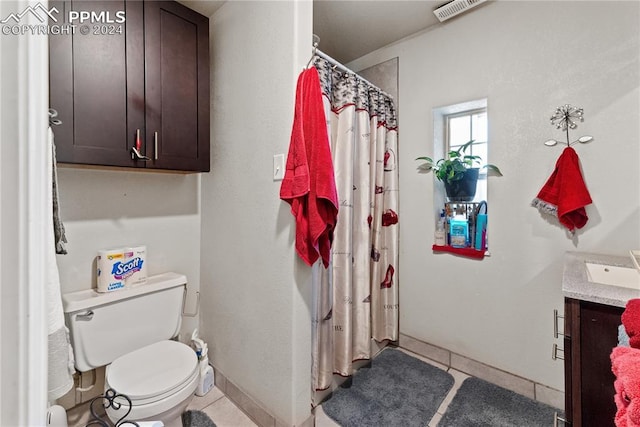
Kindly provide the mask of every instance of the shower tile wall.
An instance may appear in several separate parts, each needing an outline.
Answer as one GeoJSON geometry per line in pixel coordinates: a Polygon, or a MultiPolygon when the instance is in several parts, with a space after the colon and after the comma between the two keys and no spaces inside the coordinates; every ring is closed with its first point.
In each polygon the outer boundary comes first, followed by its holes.
{"type": "Polygon", "coordinates": [[[357,72],[360,75],[393,97],[396,103],[396,109],[399,105],[398,94],[398,89],[399,61],[397,57],[357,72]]]}

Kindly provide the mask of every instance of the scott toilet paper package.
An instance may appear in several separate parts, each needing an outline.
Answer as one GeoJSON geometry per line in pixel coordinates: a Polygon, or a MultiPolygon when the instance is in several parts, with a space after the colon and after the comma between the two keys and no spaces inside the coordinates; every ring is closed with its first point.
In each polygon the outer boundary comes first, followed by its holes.
{"type": "Polygon", "coordinates": [[[118,268],[118,271],[122,270],[122,274],[124,275],[126,287],[133,286],[145,283],[147,278],[146,247],[147,246],[138,246],[134,247],[126,248],[124,264],[118,268]]]}
{"type": "Polygon", "coordinates": [[[146,260],[146,246],[138,246],[134,247],[128,247],[99,251],[97,259],[97,292],[109,292],[144,283],[146,282],[147,275],[146,260]]]}
{"type": "Polygon", "coordinates": [[[117,277],[112,272],[115,266],[120,265],[124,260],[124,248],[117,248],[119,249],[104,250],[98,251],[97,264],[97,292],[109,292],[125,288],[125,281],[123,277],[117,277]]]}

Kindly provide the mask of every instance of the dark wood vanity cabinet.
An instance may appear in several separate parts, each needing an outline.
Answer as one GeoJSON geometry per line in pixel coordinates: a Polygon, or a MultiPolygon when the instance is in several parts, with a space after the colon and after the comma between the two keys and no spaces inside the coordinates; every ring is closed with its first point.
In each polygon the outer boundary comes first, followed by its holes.
{"type": "Polygon", "coordinates": [[[565,332],[564,341],[565,373],[565,405],[566,419],[572,426],[597,427],[613,426],[616,409],[614,401],[614,376],[611,370],[610,353],[618,343],[618,328],[621,323],[621,315],[625,308],[606,305],[565,297],[565,332]]]}
{"type": "Polygon", "coordinates": [[[50,107],[56,110],[62,123],[54,128],[58,162],[67,163],[190,171],[209,171],[209,24],[207,18],[178,3],[171,1],[50,1],[50,5],[57,8],[61,17],[68,23],[69,11],[94,11],[113,22],[69,22],[76,26],[72,34],[50,35],[50,107]],[[125,22],[117,22],[117,13],[124,11],[125,22]],[[135,146],[146,159],[139,159],[132,151],[135,146]]]}

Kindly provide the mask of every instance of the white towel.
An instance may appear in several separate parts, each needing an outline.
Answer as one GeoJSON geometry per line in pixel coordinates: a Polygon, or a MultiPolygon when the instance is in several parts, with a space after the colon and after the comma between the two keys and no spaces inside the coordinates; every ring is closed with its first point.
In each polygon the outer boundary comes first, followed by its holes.
{"type": "MultiPolygon", "coordinates": [[[[54,237],[53,215],[51,225],[48,229],[45,239],[47,251],[46,264],[46,282],[48,337],[48,398],[50,402],[61,397],[69,391],[73,385],[74,361],[69,339],[69,334],[64,322],[64,315],[62,305],[59,273],[56,258],[56,251],[54,237]]],[[[50,127],[48,133],[47,150],[49,154],[48,165],[49,169],[47,174],[49,181],[47,188],[52,188],[53,175],[55,166],[53,158],[53,133],[50,127]]],[[[48,191],[48,211],[53,213],[53,191],[48,191]]]]}

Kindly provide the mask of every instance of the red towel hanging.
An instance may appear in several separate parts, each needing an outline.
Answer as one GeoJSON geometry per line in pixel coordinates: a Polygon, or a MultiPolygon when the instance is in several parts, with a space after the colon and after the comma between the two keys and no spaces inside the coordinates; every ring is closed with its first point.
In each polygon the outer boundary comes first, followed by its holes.
{"type": "Polygon", "coordinates": [[[540,212],[556,216],[562,225],[572,232],[583,227],[588,221],[585,206],[593,202],[584,182],[580,167],[578,155],[572,147],[566,147],[557,161],[554,171],[533,201],[532,206],[538,208],[540,212]]]}
{"type": "Polygon", "coordinates": [[[317,70],[312,67],[303,71],[298,78],[294,119],[284,178],[280,190],[280,198],[292,205],[290,210],[296,219],[296,252],[310,266],[321,257],[325,268],[329,265],[330,250],[338,212],[338,200],[320,83],[317,70]]]}

